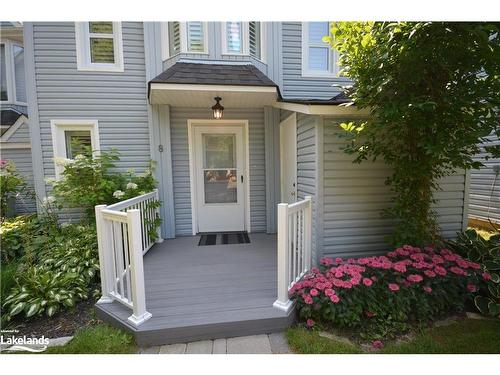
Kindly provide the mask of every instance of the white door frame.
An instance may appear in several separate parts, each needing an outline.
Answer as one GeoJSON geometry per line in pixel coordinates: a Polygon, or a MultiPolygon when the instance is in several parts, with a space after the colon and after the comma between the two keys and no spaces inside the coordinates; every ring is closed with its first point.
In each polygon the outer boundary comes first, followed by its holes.
{"type": "Polygon", "coordinates": [[[284,120],[280,122],[280,187],[281,197],[280,201],[285,203],[289,202],[284,200],[285,192],[283,188],[284,172],[284,162],[285,158],[294,158],[294,161],[292,163],[295,167],[293,172],[294,176],[295,186],[295,200],[299,200],[297,195],[298,191],[297,170],[297,126],[296,113],[293,113],[284,120]],[[282,136],[283,128],[290,122],[296,125],[290,129],[293,129],[293,132],[295,141],[294,144],[294,149],[291,155],[284,155],[284,140],[282,136]]]}
{"type": "Polygon", "coordinates": [[[245,163],[245,169],[243,173],[245,181],[245,190],[244,194],[245,206],[245,230],[250,233],[251,232],[250,209],[250,172],[249,149],[249,124],[248,120],[231,120],[227,119],[223,120],[203,119],[188,119],[187,123],[188,129],[189,161],[190,190],[191,200],[192,224],[192,234],[197,235],[198,221],[196,204],[197,190],[195,180],[195,173],[194,169],[195,165],[193,127],[199,125],[211,125],[218,126],[225,125],[242,126],[244,139],[243,139],[245,163]]]}

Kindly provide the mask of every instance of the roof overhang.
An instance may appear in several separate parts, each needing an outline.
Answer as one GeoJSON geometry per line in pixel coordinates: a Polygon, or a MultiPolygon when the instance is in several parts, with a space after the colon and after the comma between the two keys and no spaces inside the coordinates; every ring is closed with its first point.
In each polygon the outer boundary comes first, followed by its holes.
{"type": "Polygon", "coordinates": [[[319,115],[342,118],[351,117],[367,118],[371,112],[367,109],[359,109],[354,105],[336,105],[314,104],[304,104],[281,101],[273,104],[273,107],[286,110],[312,115],[319,115]]]}
{"type": "Polygon", "coordinates": [[[193,107],[210,108],[214,103],[214,97],[218,96],[222,98],[221,104],[227,108],[257,108],[265,106],[272,106],[277,102],[279,95],[277,87],[269,86],[233,85],[193,84],[159,83],[151,82],[149,89],[149,98],[150,104],[166,104],[178,107],[193,107]]]}

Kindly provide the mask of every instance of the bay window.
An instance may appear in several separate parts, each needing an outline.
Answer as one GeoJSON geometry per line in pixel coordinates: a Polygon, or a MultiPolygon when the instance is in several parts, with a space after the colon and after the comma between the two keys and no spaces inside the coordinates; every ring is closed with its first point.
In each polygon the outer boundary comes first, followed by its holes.
{"type": "Polygon", "coordinates": [[[174,22],[162,23],[162,53],[163,61],[180,53],[185,53],[208,54],[208,43],[207,22],[193,21],[195,22],[174,22]]]}

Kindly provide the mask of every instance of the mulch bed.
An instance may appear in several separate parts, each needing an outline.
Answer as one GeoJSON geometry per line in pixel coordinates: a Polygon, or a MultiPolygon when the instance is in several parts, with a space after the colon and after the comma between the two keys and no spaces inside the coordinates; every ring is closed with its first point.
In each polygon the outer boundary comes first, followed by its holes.
{"type": "Polygon", "coordinates": [[[43,335],[47,338],[54,338],[68,336],[73,336],[77,329],[97,324],[99,321],[95,315],[94,308],[95,301],[91,299],[77,303],[72,309],[62,311],[50,318],[44,315],[31,319],[23,321],[13,321],[6,327],[2,329],[18,331],[14,333],[17,337],[25,335],[28,337],[39,337],[43,335]]]}

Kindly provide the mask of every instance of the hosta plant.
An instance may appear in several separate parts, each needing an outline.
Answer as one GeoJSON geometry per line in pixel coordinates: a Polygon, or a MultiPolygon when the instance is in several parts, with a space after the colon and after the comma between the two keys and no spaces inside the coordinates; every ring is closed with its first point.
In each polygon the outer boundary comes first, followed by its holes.
{"type": "Polygon", "coordinates": [[[463,309],[466,300],[475,296],[479,290],[483,290],[491,285],[491,274],[481,271],[481,265],[464,259],[459,255],[447,249],[435,250],[429,247],[422,249],[406,245],[382,256],[368,257],[356,259],[326,258],[321,259],[319,268],[314,268],[290,289],[291,300],[296,301],[300,317],[305,320],[310,319],[343,327],[362,328],[364,332],[372,332],[371,339],[391,336],[411,322],[424,322],[449,312],[463,309]]]}
{"type": "Polygon", "coordinates": [[[470,260],[481,263],[484,271],[491,275],[491,282],[486,289],[482,290],[481,293],[474,298],[475,305],[480,312],[484,314],[496,317],[500,317],[500,233],[495,234],[486,239],[481,236],[475,229],[469,229],[466,231],[457,235],[457,240],[447,242],[448,247],[470,260]]]}
{"type": "Polygon", "coordinates": [[[44,314],[51,316],[61,309],[73,307],[77,301],[86,299],[94,293],[93,287],[98,280],[98,272],[99,268],[95,228],[90,226],[81,226],[71,225],[62,229],[66,234],[57,241],[53,241],[51,246],[47,247],[36,254],[26,254],[23,264],[19,266],[16,279],[16,286],[10,291],[3,304],[2,319],[8,321],[20,314],[28,318],[44,314]]]}

